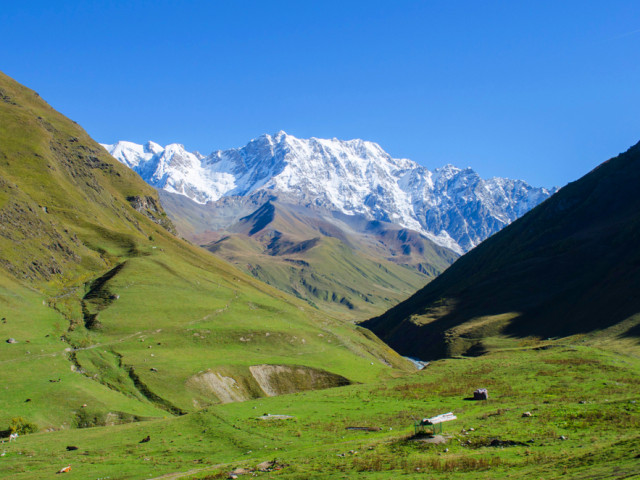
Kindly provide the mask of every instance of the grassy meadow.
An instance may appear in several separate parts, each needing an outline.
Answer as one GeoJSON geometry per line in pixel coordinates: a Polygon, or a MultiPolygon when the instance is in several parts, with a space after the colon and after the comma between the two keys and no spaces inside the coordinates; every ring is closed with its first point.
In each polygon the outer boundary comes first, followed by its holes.
{"type": "MultiPolygon", "coordinates": [[[[210,257],[210,264],[196,265],[164,253],[161,241],[146,254],[126,259],[116,273],[106,281],[70,288],[67,293],[48,297],[11,285],[2,294],[4,320],[0,324],[1,339],[13,338],[19,343],[0,345],[0,364],[6,367],[0,375],[7,391],[0,399],[0,431],[16,416],[25,416],[39,424],[42,429],[67,428],[82,404],[101,417],[116,411],[131,416],[150,417],[193,411],[219,401],[215,391],[200,386],[196,376],[207,371],[217,372],[240,383],[251,381],[250,365],[298,365],[343,376],[354,382],[369,382],[377,378],[396,375],[411,368],[409,364],[378,340],[350,324],[322,315],[314,309],[258,282],[210,257]],[[93,322],[90,328],[84,326],[89,316],[93,322]]],[[[250,384],[243,398],[264,394],[250,384]]],[[[308,388],[301,379],[300,389],[308,388]]]]}
{"type": "Polygon", "coordinates": [[[8,478],[50,478],[57,469],[70,463],[72,470],[64,478],[182,478],[203,479],[225,478],[235,469],[255,470],[260,463],[275,460],[282,470],[246,474],[266,478],[634,478],[640,474],[640,360],[637,346],[628,340],[617,340],[617,349],[586,336],[548,342],[501,340],[503,347],[481,357],[444,359],[430,363],[424,370],[386,381],[373,381],[342,387],[210,406],[184,416],[162,418],[120,425],[24,435],[15,442],[0,445],[3,474],[8,478]],[[446,444],[429,443],[413,438],[413,419],[448,412],[453,411],[458,418],[443,425],[446,444]],[[488,387],[490,398],[486,401],[470,401],[474,388],[488,387]],[[350,430],[346,427],[375,427],[375,431],[350,430]],[[77,450],[67,452],[66,446],[78,446],[77,450]],[[274,419],[259,419],[265,414],[273,415],[274,419]],[[293,418],[279,419],[275,415],[287,415],[293,418]],[[138,443],[148,435],[151,441],[138,443]]]}

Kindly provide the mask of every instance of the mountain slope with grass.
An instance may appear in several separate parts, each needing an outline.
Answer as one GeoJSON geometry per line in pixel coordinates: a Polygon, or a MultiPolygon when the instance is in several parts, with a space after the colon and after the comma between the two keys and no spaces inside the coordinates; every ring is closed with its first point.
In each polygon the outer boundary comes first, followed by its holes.
{"type": "Polygon", "coordinates": [[[369,219],[358,215],[345,215],[319,208],[298,205],[268,194],[249,197],[226,197],[214,203],[198,204],[184,196],[159,190],[161,201],[180,234],[270,285],[305,300],[312,305],[347,319],[362,320],[383,312],[404,299],[441,273],[458,257],[456,253],[435,243],[424,235],[392,223],[369,219]]]}
{"type": "Polygon", "coordinates": [[[382,315],[363,323],[401,353],[428,359],[451,355],[483,353],[489,346],[491,336],[500,336],[548,338],[590,333],[637,338],[640,334],[640,252],[637,247],[640,243],[640,143],[623,153],[607,161],[577,181],[570,184],[527,214],[462,257],[441,276],[407,300],[382,315]]]}
{"type": "Polygon", "coordinates": [[[393,375],[411,366],[367,331],[323,314],[300,301],[254,279],[203,250],[176,237],[154,191],[133,172],[107,154],[79,126],[51,108],[37,94],[2,74],[0,83],[0,366],[0,431],[6,431],[18,416],[42,430],[108,425],[186,413],[213,404],[365,381],[393,375]]]}
{"type": "Polygon", "coordinates": [[[403,300],[448,267],[457,256],[454,252],[437,245],[419,233],[388,223],[361,219],[357,223],[353,217],[336,218],[270,199],[250,214],[242,218],[225,232],[220,232],[221,238],[206,245],[207,249],[263,281],[304,300],[323,311],[329,311],[344,318],[361,320],[382,312],[403,300]]]}

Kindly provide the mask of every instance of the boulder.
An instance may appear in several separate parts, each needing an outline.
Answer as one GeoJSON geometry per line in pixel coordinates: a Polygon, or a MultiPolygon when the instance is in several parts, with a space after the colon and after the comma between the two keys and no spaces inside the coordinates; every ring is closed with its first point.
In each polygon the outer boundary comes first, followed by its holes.
{"type": "Polygon", "coordinates": [[[488,400],[488,390],[485,388],[481,388],[476,390],[473,392],[473,399],[476,400],[488,400]]]}

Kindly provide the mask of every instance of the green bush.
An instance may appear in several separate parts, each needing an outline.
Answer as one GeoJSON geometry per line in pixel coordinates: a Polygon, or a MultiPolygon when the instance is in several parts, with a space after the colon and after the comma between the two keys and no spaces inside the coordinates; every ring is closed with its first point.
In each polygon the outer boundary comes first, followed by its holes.
{"type": "Polygon", "coordinates": [[[88,428],[106,425],[106,418],[107,416],[105,412],[94,411],[83,409],[76,414],[75,422],[76,428],[88,428]]]}
{"type": "Polygon", "coordinates": [[[38,432],[38,426],[22,417],[13,417],[10,424],[10,429],[11,433],[17,433],[21,435],[38,432]]]}

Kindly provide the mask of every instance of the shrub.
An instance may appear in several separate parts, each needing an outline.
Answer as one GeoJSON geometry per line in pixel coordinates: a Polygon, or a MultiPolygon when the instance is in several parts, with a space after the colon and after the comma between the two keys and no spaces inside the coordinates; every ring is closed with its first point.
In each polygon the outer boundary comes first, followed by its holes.
{"type": "Polygon", "coordinates": [[[10,424],[10,429],[11,433],[16,433],[20,435],[38,432],[38,427],[35,423],[30,422],[22,417],[13,417],[10,424]]]}
{"type": "Polygon", "coordinates": [[[106,422],[106,414],[103,412],[95,411],[91,411],[86,409],[82,409],[76,414],[75,423],[76,428],[89,428],[99,426],[105,426],[106,422]]]}

